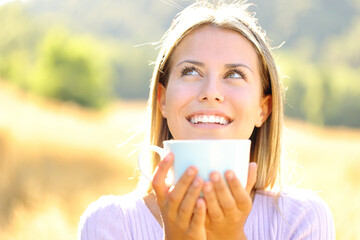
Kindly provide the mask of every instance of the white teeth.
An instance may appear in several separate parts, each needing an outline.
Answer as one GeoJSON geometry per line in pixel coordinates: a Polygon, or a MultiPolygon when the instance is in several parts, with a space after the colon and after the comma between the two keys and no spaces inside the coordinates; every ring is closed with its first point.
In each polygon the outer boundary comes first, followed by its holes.
{"type": "Polygon", "coordinates": [[[190,118],[190,122],[194,124],[205,123],[219,124],[224,125],[226,125],[230,122],[225,118],[220,116],[210,115],[195,115],[197,116],[193,116],[190,118]]]}
{"type": "Polygon", "coordinates": [[[215,118],[215,116],[209,116],[208,120],[209,119],[208,121],[212,123],[216,122],[215,121],[216,116],[215,118]]]}
{"type": "Polygon", "coordinates": [[[215,118],[215,122],[217,122],[221,124],[221,121],[219,116],[216,116],[215,118]]]}
{"type": "Polygon", "coordinates": [[[218,119],[220,123],[220,124],[224,124],[225,120],[224,122],[224,118],[220,118],[218,119]]]}

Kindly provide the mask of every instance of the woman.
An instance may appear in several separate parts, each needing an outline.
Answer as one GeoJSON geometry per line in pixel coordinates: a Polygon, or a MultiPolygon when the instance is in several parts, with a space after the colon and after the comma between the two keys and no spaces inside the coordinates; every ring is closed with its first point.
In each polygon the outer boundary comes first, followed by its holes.
{"type": "Polygon", "coordinates": [[[161,161],[154,155],[152,159],[152,171],[154,176],[146,195],[133,194],[103,197],[91,204],[82,217],[79,228],[79,239],[278,239],[335,239],[333,220],[329,209],[321,199],[313,194],[300,191],[273,191],[279,182],[282,124],[283,114],[281,86],[275,64],[263,34],[252,14],[247,11],[248,5],[243,3],[223,4],[214,5],[203,1],[186,8],[175,18],[170,28],[164,36],[152,78],[149,106],[150,113],[149,144],[162,146],[162,141],[170,139],[251,139],[252,145],[247,186],[242,186],[233,171],[229,170],[223,177],[217,172],[213,172],[207,182],[196,176],[197,169],[191,166],[175,185],[169,188],[164,181],[175,157],[170,153],[161,161]]]}

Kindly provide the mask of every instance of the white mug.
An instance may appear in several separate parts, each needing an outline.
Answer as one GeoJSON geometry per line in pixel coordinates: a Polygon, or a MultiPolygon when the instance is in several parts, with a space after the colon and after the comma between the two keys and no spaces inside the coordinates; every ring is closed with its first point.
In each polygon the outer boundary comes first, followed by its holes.
{"type": "Polygon", "coordinates": [[[251,141],[243,139],[218,139],[216,140],[169,140],[163,142],[164,148],[152,145],[145,146],[141,151],[138,158],[138,162],[140,170],[150,181],[150,179],[141,168],[141,164],[144,152],[149,150],[157,152],[160,156],[162,160],[170,150],[175,156],[173,167],[174,179],[173,184],[176,183],[189,166],[196,166],[198,170],[198,174],[203,180],[208,181],[210,173],[215,171],[219,172],[223,175],[228,170],[233,170],[243,186],[244,188],[247,183],[249,159],[250,159],[250,151],[251,141]]]}

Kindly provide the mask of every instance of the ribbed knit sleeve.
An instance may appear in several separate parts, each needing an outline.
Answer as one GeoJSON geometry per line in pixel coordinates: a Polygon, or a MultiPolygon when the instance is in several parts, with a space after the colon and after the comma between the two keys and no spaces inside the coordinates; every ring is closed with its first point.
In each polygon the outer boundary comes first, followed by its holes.
{"type": "Polygon", "coordinates": [[[300,239],[307,240],[331,240],[335,239],[335,230],[332,213],[326,203],[317,195],[308,191],[303,191],[293,196],[285,196],[280,201],[284,213],[287,217],[289,226],[284,225],[283,230],[283,239],[300,240],[300,239]],[[300,197],[299,194],[303,194],[300,197]]]}
{"type": "Polygon", "coordinates": [[[263,191],[258,191],[255,197],[253,208],[247,220],[245,227],[245,232],[248,239],[290,240],[298,240],[302,239],[309,240],[331,240],[335,239],[335,229],[332,215],[328,206],[321,198],[311,191],[299,190],[294,191],[282,192],[276,201],[276,194],[263,191]]]}
{"type": "Polygon", "coordinates": [[[82,216],[81,216],[78,228],[78,240],[158,240],[162,240],[163,236],[163,230],[155,218],[145,204],[142,198],[135,194],[128,194],[123,196],[104,196],[90,204],[82,216]]]}
{"type": "Polygon", "coordinates": [[[122,220],[126,218],[120,208],[116,208],[115,201],[116,203],[115,196],[103,196],[98,200],[90,204],[82,216],[81,216],[78,228],[78,240],[113,240],[118,239],[125,240],[129,239],[126,232],[124,230],[126,223],[122,220]]]}

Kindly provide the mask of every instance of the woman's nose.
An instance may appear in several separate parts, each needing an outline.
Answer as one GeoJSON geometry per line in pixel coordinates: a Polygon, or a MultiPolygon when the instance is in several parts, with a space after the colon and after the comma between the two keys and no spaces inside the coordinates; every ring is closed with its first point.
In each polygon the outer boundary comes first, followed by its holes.
{"type": "Polygon", "coordinates": [[[206,79],[201,87],[201,90],[199,94],[199,100],[200,102],[207,101],[212,102],[216,102],[220,103],[224,101],[224,96],[221,92],[221,90],[219,84],[220,84],[218,80],[214,78],[209,78],[207,79],[206,79]]]}

